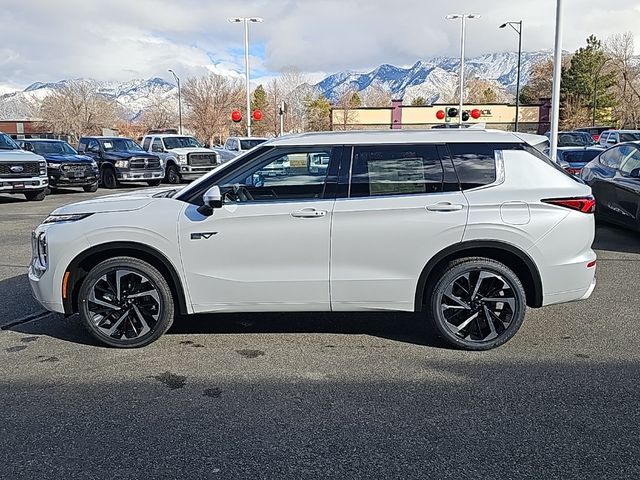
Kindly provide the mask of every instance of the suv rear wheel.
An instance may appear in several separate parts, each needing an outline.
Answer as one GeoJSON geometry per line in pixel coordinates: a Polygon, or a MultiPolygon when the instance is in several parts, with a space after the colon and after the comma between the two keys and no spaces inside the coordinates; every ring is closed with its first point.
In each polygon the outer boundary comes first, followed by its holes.
{"type": "Polygon", "coordinates": [[[467,350],[488,350],[503,344],[513,337],[523,323],[526,307],[525,291],[517,275],[503,263],[487,258],[475,257],[456,260],[449,263],[438,278],[427,291],[428,310],[437,330],[450,345],[467,350]]]}
{"type": "Polygon", "coordinates": [[[174,303],[170,287],[162,274],[147,262],[131,257],[116,257],[100,263],[91,269],[81,286],[79,294],[79,312],[82,322],[94,338],[105,345],[122,348],[132,348],[145,346],[156,340],[169,329],[173,321],[174,313],[174,303]]]}

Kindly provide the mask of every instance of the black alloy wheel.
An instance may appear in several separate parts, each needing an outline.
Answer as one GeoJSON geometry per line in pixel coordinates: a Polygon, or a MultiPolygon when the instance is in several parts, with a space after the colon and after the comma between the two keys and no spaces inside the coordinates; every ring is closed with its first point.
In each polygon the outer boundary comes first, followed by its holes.
{"type": "Polygon", "coordinates": [[[170,164],[172,165],[167,166],[166,170],[165,179],[167,183],[172,184],[178,184],[181,182],[181,178],[179,173],[178,168],[175,164],[170,164]]]}
{"type": "Polygon", "coordinates": [[[108,189],[117,189],[119,185],[114,168],[106,167],[102,171],[101,178],[101,182],[104,187],[108,189]]]}

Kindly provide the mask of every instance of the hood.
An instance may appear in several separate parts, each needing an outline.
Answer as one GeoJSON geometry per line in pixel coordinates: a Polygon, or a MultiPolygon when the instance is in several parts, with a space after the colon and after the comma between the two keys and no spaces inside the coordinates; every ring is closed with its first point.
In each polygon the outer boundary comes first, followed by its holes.
{"type": "Polygon", "coordinates": [[[93,159],[87,156],[82,155],[68,154],[45,154],[44,157],[48,162],[59,163],[65,162],[86,163],[92,163],[93,159]]]}
{"type": "Polygon", "coordinates": [[[159,158],[155,155],[151,154],[144,151],[112,151],[108,152],[105,152],[105,156],[112,158],[119,159],[128,159],[133,157],[140,158],[159,158]]]}
{"type": "Polygon", "coordinates": [[[13,162],[36,161],[44,161],[43,157],[34,153],[27,151],[17,149],[19,150],[0,150],[0,162],[13,162]]]}
{"type": "Polygon", "coordinates": [[[176,148],[168,150],[171,153],[179,154],[198,153],[215,153],[213,150],[205,148],[199,147],[185,147],[181,148],[176,148]]]}
{"type": "Polygon", "coordinates": [[[155,200],[153,196],[166,191],[175,189],[175,187],[161,187],[163,188],[141,190],[104,196],[85,201],[75,203],[61,207],[53,211],[51,215],[70,214],[124,212],[138,210],[143,208],[155,200]]]}

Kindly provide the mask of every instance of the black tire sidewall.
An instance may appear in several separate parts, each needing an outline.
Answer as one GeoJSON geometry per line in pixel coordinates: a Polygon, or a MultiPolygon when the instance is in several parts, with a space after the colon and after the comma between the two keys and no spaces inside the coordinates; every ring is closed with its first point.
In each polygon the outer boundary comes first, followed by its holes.
{"type": "Polygon", "coordinates": [[[130,257],[117,257],[102,262],[94,267],[84,279],[78,295],[78,311],[81,321],[92,337],[102,344],[107,346],[121,348],[137,348],[151,344],[166,332],[172,324],[174,315],[174,305],[171,290],[165,278],[159,271],[149,264],[141,260],[130,257]],[[130,340],[118,340],[106,336],[93,324],[88,307],[89,290],[96,281],[106,273],[117,268],[127,269],[140,274],[151,280],[156,287],[161,300],[161,314],[159,320],[150,332],[142,337],[130,340]]]}
{"type": "Polygon", "coordinates": [[[117,178],[115,172],[112,168],[105,168],[102,173],[102,184],[105,188],[110,189],[114,189],[118,187],[118,183],[117,178]],[[110,180],[109,182],[106,180],[110,180]]]}
{"type": "Polygon", "coordinates": [[[517,332],[523,323],[526,311],[526,295],[521,282],[515,273],[505,265],[497,261],[490,259],[476,258],[478,259],[465,259],[450,263],[442,272],[439,278],[428,291],[428,309],[429,315],[435,327],[447,343],[459,349],[482,351],[495,348],[509,341],[517,332]],[[443,291],[448,284],[465,272],[478,269],[502,276],[511,286],[515,296],[517,305],[517,311],[505,332],[493,340],[486,342],[467,341],[460,338],[448,329],[441,314],[441,305],[439,300],[443,291]]]}
{"type": "Polygon", "coordinates": [[[178,169],[176,165],[172,164],[167,167],[167,171],[165,176],[166,178],[167,183],[172,184],[179,184],[180,182],[180,177],[178,169]]]}
{"type": "Polygon", "coordinates": [[[25,193],[25,197],[27,201],[42,201],[45,199],[46,195],[46,190],[40,190],[42,191],[35,192],[31,192],[25,193]]]}

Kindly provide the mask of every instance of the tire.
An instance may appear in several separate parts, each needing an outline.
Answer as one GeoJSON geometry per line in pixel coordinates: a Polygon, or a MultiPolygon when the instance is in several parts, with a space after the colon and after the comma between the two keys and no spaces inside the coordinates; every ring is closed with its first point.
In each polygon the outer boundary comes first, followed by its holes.
{"type": "Polygon", "coordinates": [[[78,311],[82,322],[94,339],[107,346],[121,348],[137,348],[151,344],[166,332],[171,326],[174,316],[174,302],[171,290],[165,278],[158,270],[148,263],[132,257],[121,256],[106,260],[92,268],[84,280],[79,291],[78,311]],[[133,296],[147,291],[147,295],[133,296]]]}
{"type": "Polygon", "coordinates": [[[161,184],[161,180],[159,178],[158,180],[154,180],[150,181],[147,182],[149,186],[154,187],[159,186],[161,184]]]}
{"type": "Polygon", "coordinates": [[[171,184],[179,184],[181,181],[181,179],[178,168],[175,164],[171,164],[167,166],[165,174],[165,182],[171,184]]]}
{"type": "Polygon", "coordinates": [[[109,167],[107,167],[102,170],[101,179],[102,186],[108,189],[114,189],[118,188],[119,184],[114,169],[109,167]]]}
{"type": "Polygon", "coordinates": [[[85,192],[96,192],[98,189],[98,182],[94,183],[96,184],[88,185],[86,185],[82,187],[85,192]]]}
{"type": "Polygon", "coordinates": [[[46,190],[41,190],[39,191],[29,192],[25,192],[24,194],[27,201],[43,201],[45,198],[47,193],[46,190]]]}
{"type": "Polygon", "coordinates": [[[492,259],[479,257],[458,259],[449,263],[427,288],[426,295],[427,310],[435,327],[447,343],[457,348],[479,351],[493,349],[505,343],[515,335],[523,323],[526,309],[526,295],[521,282],[515,273],[505,265],[492,259]],[[496,301],[505,298],[504,302],[496,301]]]}

